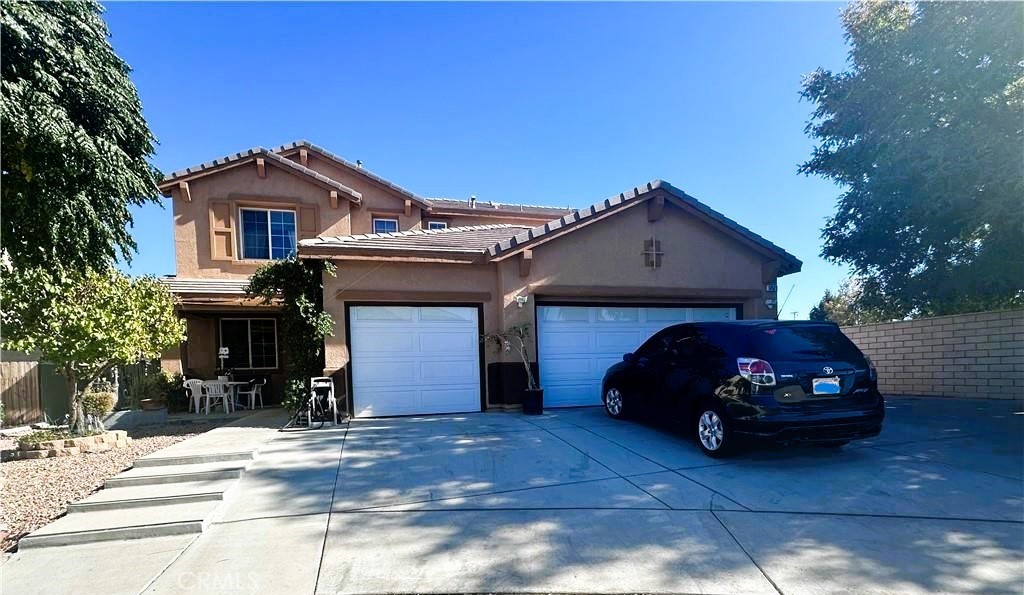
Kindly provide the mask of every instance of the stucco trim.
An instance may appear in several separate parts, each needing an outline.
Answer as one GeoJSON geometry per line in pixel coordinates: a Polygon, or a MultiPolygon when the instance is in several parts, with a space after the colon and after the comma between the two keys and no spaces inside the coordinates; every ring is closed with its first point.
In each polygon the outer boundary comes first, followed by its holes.
{"type": "Polygon", "coordinates": [[[173,172],[166,177],[158,186],[164,196],[172,197],[172,190],[182,182],[187,182],[233,168],[255,162],[259,159],[264,159],[264,165],[274,165],[289,173],[329,190],[334,190],[344,194],[347,199],[354,203],[359,203],[363,200],[361,193],[313,170],[262,147],[253,147],[248,150],[173,172]]]}
{"type": "Polygon", "coordinates": [[[587,286],[551,285],[542,283],[528,284],[528,290],[539,300],[565,298],[599,298],[607,300],[608,298],[671,299],[675,300],[682,299],[706,300],[710,298],[725,300],[759,298],[762,294],[760,289],[695,288],[679,287],[608,286],[587,286]]]}
{"type": "Polygon", "coordinates": [[[433,303],[484,303],[489,302],[494,298],[490,292],[433,291],[425,290],[397,291],[391,290],[387,291],[377,290],[349,290],[341,289],[334,294],[334,298],[348,302],[353,301],[413,302],[429,305],[433,303]]]}

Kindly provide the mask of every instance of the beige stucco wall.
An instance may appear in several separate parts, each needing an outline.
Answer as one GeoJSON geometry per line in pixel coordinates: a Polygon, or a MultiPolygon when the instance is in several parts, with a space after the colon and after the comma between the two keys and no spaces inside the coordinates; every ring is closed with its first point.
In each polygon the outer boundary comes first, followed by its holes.
{"type": "MultiPolygon", "coordinates": [[[[350,233],[355,234],[372,233],[372,220],[374,216],[399,219],[399,230],[420,229],[422,219],[421,210],[416,204],[412,205],[409,216],[404,213],[405,197],[362,175],[332,161],[318,157],[315,153],[309,151],[306,166],[361,193],[363,204],[351,211],[350,233]]],[[[299,161],[298,154],[288,157],[295,161],[299,161]]]]}
{"type": "Polygon", "coordinates": [[[177,276],[185,278],[229,278],[248,277],[266,260],[241,260],[237,248],[234,260],[215,260],[211,253],[211,202],[229,202],[236,249],[240,232],[238,211],[243,205],[288,208],[311,206],[317,208],[318,233],[339,235],[349,233],[350,201],[340,198],[336,209],[331,207],[327,189],[267,162],[265,179],[259,177],[254,163],[244,164],[216,174],[195,179],[189,182],[191,201],[183,200],[177,187],[172,192],[173,204],[176,268],[177,276]]]}
{"type": "MultiPolygon", "coordinates": [[[[483,303],[485,333],[527,322],[533,330],[537,300],[556,298],[582,300],[596,296],[602,302],[709,303],[742,305],[743,318],[775,317],[774,311],[764,305],[765,274],[774,270],[765,256],[669,204],[659,220],[652,223],[647,220],[647,207],[641,204],[535,248],[529,274],[522,277],[519,256],[501,262],[477,265],[338,261],[338,276],[325,278],[325,308],[335,320],[335,335],[326,339],[327,374],[333,374],[350,363],[344,328],[346,295],[359,302],[409,301],[418,303],[464,301],[450,299],[450,294],[486,292],[491,298],[483,303]],[[663,260],[660,269],[644,267],[643,240],[654,235],[662,241],[663,260]],[[519,294],[529,299],[522,308],[515,302],[519,294]],[[436,292],[444,298],[424,298],[424,292],[436,292]]],[[[486,350],[484,367],[493,362],[518,362],[516,354],[486,350]]],[[[535,341],[530,347],[531,357],[536,357],[535,341]]]]}

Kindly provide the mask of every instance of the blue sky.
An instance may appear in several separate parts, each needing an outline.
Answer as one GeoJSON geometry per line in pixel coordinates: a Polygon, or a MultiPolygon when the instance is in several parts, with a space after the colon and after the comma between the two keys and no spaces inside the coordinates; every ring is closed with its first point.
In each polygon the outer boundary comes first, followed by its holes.
{"type": "MultiPolygon", "coordinates": [[[[131,66],[149,124],[160,142],[154,164],[167,172],[256,145],[272,146],[302,137],[314,141],[419,194],[534,204],[582,207],[654,178],[663,178],[803,259],[803,272],[780,279],[780,300],[795,286],[781,316],[805,316],[827,288],[836,287],[847,269],[820,260],[820,230],[840,190],[829,182],[796,174],[814,144],[802,131],[813,106],[797,97],[802,76],[816,68],[843,69],[847,51],[839,20],[840,3],[543,4],[390,4],[110,3],[106,15],[115,49],[131,66]]],[[[174,272],[171,210],[151,205],[135,211],[135,237],[140,248],[127,271],[160,275],[174,272]]]]}

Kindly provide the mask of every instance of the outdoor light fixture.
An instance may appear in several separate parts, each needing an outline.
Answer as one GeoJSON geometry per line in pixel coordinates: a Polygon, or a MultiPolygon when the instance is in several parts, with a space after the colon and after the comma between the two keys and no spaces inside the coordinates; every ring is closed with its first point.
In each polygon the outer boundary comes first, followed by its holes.
{"type": "Polygon", "coordinates": [[[523,308],[527,302],[529,297],[525,296],[516,296],[515,300],[519,308],[523,308]]]}

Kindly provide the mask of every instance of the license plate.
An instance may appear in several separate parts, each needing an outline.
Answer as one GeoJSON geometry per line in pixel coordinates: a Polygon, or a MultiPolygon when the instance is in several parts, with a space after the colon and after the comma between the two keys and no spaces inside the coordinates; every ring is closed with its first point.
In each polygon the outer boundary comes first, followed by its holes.
{"type": "Polygon", "coordinates": [[[841,391],[840,377],[828,377],[826,378],[813,378],[812,383],[813,395],[838,395],[841,391]]]}

